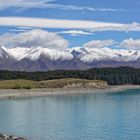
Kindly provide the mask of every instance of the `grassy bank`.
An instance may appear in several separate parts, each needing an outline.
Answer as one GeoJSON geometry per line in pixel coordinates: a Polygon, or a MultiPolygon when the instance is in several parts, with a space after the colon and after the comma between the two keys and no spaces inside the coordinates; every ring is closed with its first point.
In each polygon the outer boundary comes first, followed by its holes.
{"type": "Polygon", "coordinates": [[[65,78],[63,79],[53,80],[39,81],[23,80],[6,80],[0,81],[0,89],[25,89],[42,88],[73,88],[77,87],[90,88],[103,88],[107,86],[107,82],[99,80],[91,80],[81,79],[69,78],[65,78]]]}

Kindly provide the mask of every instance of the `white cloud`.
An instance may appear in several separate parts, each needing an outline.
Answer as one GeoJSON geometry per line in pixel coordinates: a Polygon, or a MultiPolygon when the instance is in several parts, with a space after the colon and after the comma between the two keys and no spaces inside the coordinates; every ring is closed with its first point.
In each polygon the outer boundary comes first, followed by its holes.
{"type": "Polygon", "coordinates": [[[20,17],[0,17],[0,26],[6,26],[19,27],[24,26],[22,27],[39,28],[54,28],[63,29],[82,30],[86,30],[91,32],[104,31],[122,31],[126,32],[133,31],[140,31],[140,23],[133,22],[132,24],[124,24],[118,23],[102,22],[96,21],[78,20],[68,20],[56,19],[38,18],[20,17]]]}
{"type": "Polygon", "coordinates": [[[83,45],[83,47],[90,48],[100,48],[107,47],[111,46],[115,44],[115,41],[111,39],[107,39],[109,40],[93,40],[83,45]]]}
{"type": "Polygon", "coordinates": [[[102,22],[93,21],[79,20],[65,20],[55,19],[39,18],[35,18],[19,17],[0,17],[0,26],[16,26],[14,27],[20,26],[29,27],[46,28],[50,28],[71,29],[81,29],[94,30],[94,28],[97,32],[97,28],[99,30],[103,28],[113,28],[117,30],[118,29],[125,25],[123,24],[116,23],[102,22]]]}
{"type": "Polygon", "coordinates": [[[8,47],[39,47],[39,46],[43,47],[47,47],[51,49],[61,50],[62,48],[62,50],[67,48],[69,43],[69,42],[57,34],[55,33],[49,32],[42,30],[41,30],[37,29],[39,30],[34,30],[22,33],[15,34],[11,33],[7,33],[0,36],[0,45],[2,45],[8,47]]]}
{"type": "Polygon", "coordinates": [[[120,26],[111,26],[105,27],[107,26],[101,27],[99,27],[92,29],[92,32],[99,31],[122,31],[126,32],[135,31],[140,31],[140,23],[134,22],[130,24],[123,24],[120,26]]]}
{"type": "Polygon", "coordinates": [[[82,30],[68,30],[64,31],[61,31],[57,33],[64,34],[70,34],[71,36],[75,36],[88,35],[93,35],[93,33],[84,31],[82,30]]]}
{"type": "Polygon", "coordinates": [[[69,10],[85,11],[89,11],[94,12],[94,11],[101,12],[112,12],[123,11],[127,11],[123,9],[119,9],[103,8],[99,8],[89,7],[83,6],[67,5],[63,5],[55,3],[53,2],[56,0],[0,0],[0,9],[2,10],[12,7],[23,9],[38,8],[49,8],[54,9],[69,10]]]}
{"type": "MultiPolygon", "coordinates": [[[[59,50],[67,50],[69,45],[69,44],[68,40],[65,39],[56,33],[50,32],[44,30],[38,29],[34,29],[36,30],[29,30],[24,32],[24,30],[23,31],[22,33],[6,33],[2,35],[0,35],[0,46],[4,46],[9,48],[18,47],[46,47],[50,49],[59,50]]],[[[130,38],[131,39],[126,39],[120,42],[116,42],[116,41],[112,39],[102,40],[93,40],[91,41],[86,43],[80,47],[90,48],[105,48],[105,47],[109,48],[112,46],[113,46],[115,50],[117,46],[119,49],[134,50],[140,50],[140,39],[136,39],[130,38]]],[[[20,29],[22,30],[22,28],[20,29]]],[[[24,29],[24,26],[23,28],[24,29]]]]}
{"type": "Polygon", "coordinates": [[[120,43],[119,47],[127,49],[138,50],[140,50],[140,39],[136,39],[130,38],[131,39],[126,39],[120,43]]]}
{"type": "Polygon", "coordinates": [[[26,9],[31,8],[37,8],[38,7],[43,8],[45,4],[46,5],[48,5],[46,4],[50,2],[53,0],[0,0],[0,9],[3,10],[11,7],[20,8],[26,9]]]}
{"type": "Polygon", "coordinates": [[[121,49],[130,50],[140,50],[140,39],[136,39],[130,38],[131,39],[126,39],[120,42],[118,42],[112,39],[104,40],[93,40],[84,44],[82,47],[89,48],[103,48],[105,47],[110,48],[112,45],[114,49],[119,49],[123,50],[121,49]]]}
{"type": "Polygon", "coordinates": [[[82,6],[68,5],[53,4],[50,4],[46,5],[46,8],[60,9],[63,10],[72,10],[83,11],[98,12],[118,12],[119,11],[124,12],[127,10],[123,9],[119,9],[105,8],[98,8],[90,7],[82,6]]]}

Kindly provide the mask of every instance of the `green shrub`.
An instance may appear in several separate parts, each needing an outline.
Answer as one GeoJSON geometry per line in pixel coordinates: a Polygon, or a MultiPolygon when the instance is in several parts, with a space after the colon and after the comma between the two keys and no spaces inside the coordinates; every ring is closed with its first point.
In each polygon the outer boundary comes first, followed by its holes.
{"type": "Polygon", "coordinates": [[[29,86],[23,86],[23,89],[31,89],[31,88],[30,84],[29,86]]]}
{"type": "Polygon", "coordinates": [[[21,86],[18,84],[14,84],[16,85],[12,88],[15,89],[21,89],[21,86]]]}

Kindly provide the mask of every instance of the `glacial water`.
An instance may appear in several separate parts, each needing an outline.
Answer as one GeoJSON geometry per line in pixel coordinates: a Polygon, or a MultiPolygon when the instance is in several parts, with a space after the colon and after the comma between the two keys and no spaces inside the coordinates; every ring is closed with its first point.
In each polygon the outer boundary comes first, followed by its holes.
{"type": "Polygon", "coordinates": [[[115,93],[106,93],[102,94],[100,93],[74,96],[74,95],[67,96],[63,96],[43,97],[37,98],[5,100],[0,100],[0,133],[4,132],[10,134],[21,136],[28,138],[31,140],[140,140],[140,90],[129,90],[121,92],[115,93]]]}

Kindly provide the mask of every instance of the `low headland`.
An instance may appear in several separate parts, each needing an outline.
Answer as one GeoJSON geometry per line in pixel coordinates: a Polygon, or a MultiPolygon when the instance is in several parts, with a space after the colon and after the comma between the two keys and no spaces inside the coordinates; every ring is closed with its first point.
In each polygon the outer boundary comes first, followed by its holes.
{"type": "Polygon", "coordinates": [[[98,80],[92,80],[73,78],[65,78],[61,79],[49,80],[41,81],[23,80],[22,79],[18,80],[4,80],[0,81],[0,98],[7,98],[11,99],[16,98],[35,97],[44,96],[63,95],[68,95],[73,94],[75,95],[89,93],[102,93],[115,92],[128,89],[134,89],[136,88],[140,89],[140,86],[138,85],[130,85],[112,86],[108,85],[106,81],[98,80]]]}

